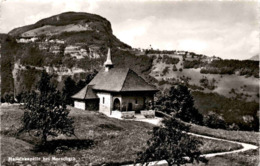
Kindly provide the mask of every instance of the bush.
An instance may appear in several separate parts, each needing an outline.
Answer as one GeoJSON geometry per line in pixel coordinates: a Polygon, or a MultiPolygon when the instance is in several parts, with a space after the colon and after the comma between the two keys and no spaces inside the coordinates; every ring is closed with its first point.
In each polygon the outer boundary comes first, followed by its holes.
{"type": "Polygon", "coordinates": [[[4,94],[3,100],[8,103],[12,103],[11,104],[15,102],[14,97],[15,96],[11,93],[8,93],[4,94]]]}
{"type": "Polygon", "coordinates": [[[203,118],[202,116],[194,106],[194,102],[193,98],[190,93],[190,92],[186,86],[182,85],[178,85],[170,88],[171,89],[167,92],[157,100],[155,104],[158,110],[159,109],[168,114],[172,114],[173,113],[177,115],[175,116],[187,122],[192,122],[198,124],[202,124],[202,120],[203,118]]]}
{"type": "Polygon", "coordinates": [[[169,71],[169,67],[168,66],[164,68],[162,72],[162,75],[165,76],[169,71]]]}
{"type": "Polygon", "coordinates": [[[257,61],[245,60],[239,61],[241,60],[215,60],[208,64],[207,64],[205,68],[201,69],[201,73],[208,74],[206,73],[215,74],[234,74],[235,72],[239,72],[240,75],[253,76],[257,78],[259,78],[259,66],[258,68],[259,62],[257,61]]]}
{"type": "Polygon", "coordinates": [[[183,63],[183,67],[186,69],[191,68],[198,68],[202,66],[203,64],[201,61],[197,60],[189,61],[185,60],[183,63]]]}
{"type": "Polygon", "coordinates": [[[22,120],[23,125],[19,133],[23,131],[29,132],[34,130],[36,134],[35,136],[41,137],[42,144],[45,144],[48,136],[52,136],[56,137],[59,134],[64,134],[68,136],[74,135],[73,120],[68,116],[70,111],[66,109],[66,105],[61,94],[51,85],[50,81],[50,77],[47,73],[43,72],[40,80],[37,86],[38,92],[33,91],[25,96],[25,103],[24,107],[25,111],[22,120]]]}
{"type": "Polygon", "coordinates": [[[203,76],[203,77],[204,78],[200,79],[200,83],[202,87],[207,88],[211,90],[213,90],[217,87],[215,86],[216,80],[214,78],[210,81],[209,82],[208,78],[203,76]]]}
{"type": "Polygon", "coordinates": [[[154,127],[152,132],[152,136],[147,142],[147,148],[143,151],[138,153],[137,162],[141,162],[143,164],[146,162],[163,160],[167,160],[168,165],[172,166],[173,165],[179,165],[188,163],[192,163],[196,160],[197,162],[201,161],[203,162],[207,162],[206,158],[200,157],[201,153],[197,148],[203,143],[198,140],[193,138],[185,132],[189,132],[189,126],[187,126],[172,117],[165,119],[161,122],[164,124],[158,127],[154,127]]]}
{"type": "Polygon", "coordinates": [[[178,71],[177,67],[175,66],[177,65],[173,65],[173,71],[178,71]]]}
{"type": "Polygon", "coordinates": [[[167,64],[177,64],[179,62],[179,58],[175,58],[167,56],[168,55],[163,55],[162,58],[162,62],[166,63],[167,64]]]}
{"type": "Polygon", "coordinates": [[[217,114],[213,112],[209,112],[209,114],[205,116],[204,115],[203,121],[204,125],[208,127],[213,128],[227,129],[227,126],[225,121],[222,116],[218,115],[217,114]]]}
{"type": "Polygon", "coordinates": [[[255,102],[248,102],[238,99],[227,98],[216,93],[205,93],[196,91],[192,91],[192,95],[194,98],[195,102],[195,106],[199,111],[202,114],[208,115],[210,111],[215,113],[219,116],[220,114],[227,126],[233,125],[234,124],[238,126],[240,130],[251,130],[258,131],[259,129],[259,120],[257,114],[258,109],[259,111],[259,103],[255,102]],[[246,117],[251,116],[253,117],[252,121],[244,121],[243,117],[245,116],[246,117]]]}

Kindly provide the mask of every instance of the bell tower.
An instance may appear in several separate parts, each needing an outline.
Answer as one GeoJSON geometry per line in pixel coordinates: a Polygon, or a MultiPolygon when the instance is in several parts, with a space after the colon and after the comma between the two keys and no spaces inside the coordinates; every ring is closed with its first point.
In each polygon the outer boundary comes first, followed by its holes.
{"type": "Polygon", "coordinates": [[[113,65],[111,57],[110,48],[108,48],[107,58],[105,62],[104,63],[105,71],[107,72],[112,68],[113,68],[114,65],[113,65]]]}

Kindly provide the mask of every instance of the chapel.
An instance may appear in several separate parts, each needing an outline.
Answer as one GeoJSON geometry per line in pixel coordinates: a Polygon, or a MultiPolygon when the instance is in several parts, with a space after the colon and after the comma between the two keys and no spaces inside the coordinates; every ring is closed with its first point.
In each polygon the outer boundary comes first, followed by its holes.
{"type": "Polygon", "coordinates": [[[107,115],[111,115],[113,111],[125,112],[126,111],[135,111],[135,113],[138,113],[145,108],[146,103],[149,102],[153,103],[154,98],[154,94],[158,91],[154,86],[148,83],[140,76],[135,72],[129,68],[118,68],[114,67],[111,56],[110,49],[108,49],[107,58],[102,69],[98,73],[91,81],[91,82],[82,89],[79,92],[72,96],[72,98],[74,101],[74,107],[85,110],[97,110],[107,115]]]}

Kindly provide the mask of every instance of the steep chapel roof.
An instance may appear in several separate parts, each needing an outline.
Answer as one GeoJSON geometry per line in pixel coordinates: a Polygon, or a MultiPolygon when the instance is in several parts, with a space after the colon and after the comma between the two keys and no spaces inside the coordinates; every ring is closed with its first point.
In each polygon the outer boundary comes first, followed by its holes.
{"type": "Polygon", "coordinates": [[[97,99],[98,97],[95,91],[119,92],[143,92],[145,91],[154,92],[158,91],[155,87],[147,83],[145,80],[132,70],[128,68],[113,68],[113,64],[111,60],[110,49],[108,51],[107,61],[104,64],[105,68],[101,69],[97,75],[92,79],[92,81],[76,94],[72,96],[72,98],[81,99],[97,99]]]}
{"type": "Polygon", "coordinates": [[[89,85],[93,85],[94,90],[118,92],[142,91],[157,91],[157,89],[153,86],[147,83],[145,80],[132,70],[128,68],[111,68],[108,72],[103,69],[97,74],[89,84],[89,85]]]}

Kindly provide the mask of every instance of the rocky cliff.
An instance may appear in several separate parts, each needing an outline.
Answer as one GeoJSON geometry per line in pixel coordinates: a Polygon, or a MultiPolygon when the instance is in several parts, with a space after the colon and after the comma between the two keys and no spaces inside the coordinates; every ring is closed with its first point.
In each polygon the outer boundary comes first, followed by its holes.
{"type": "Polygon", "coordinates": [[[3,68],[1,68],[2,73],[2,86],[1,91],[3,95],[6,93],[19,93],[26,90],[32,90],[35,86],[35,82],[37,82],[39,73],[44,70],[56,76],[60,88],[64,79],[69,76],[73,77],[76,80],[84,79],[87,73],[100,69],[101,68],[106,57],[107,48],[110,47],[112,51],[114,62],[117,66],[131,67],[136,69],[141,74],[146,71],[148,71],[152,62],[149,57],[136,57],[131,47],[117,39],[113,34],[110,22],[106,19],[100,16],[88,13],[66,12],[39,21],[34,24],[13,29],[7,34],[0,34],[1,44],[1,51],[2,55],[1,62],[3,68]]]}

